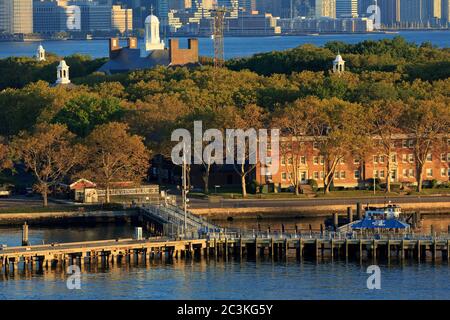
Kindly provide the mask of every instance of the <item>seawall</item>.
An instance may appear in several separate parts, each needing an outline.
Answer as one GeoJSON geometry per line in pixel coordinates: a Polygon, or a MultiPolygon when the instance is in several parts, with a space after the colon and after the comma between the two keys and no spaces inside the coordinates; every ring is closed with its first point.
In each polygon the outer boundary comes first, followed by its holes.
{"type": "Polygon", "coordinates": [[[138,218],[138,210],[128,210],[104,211],[100,210],[98,211],[78,211],[44,212],[22,213],[4,213],[0,214],[0,225],[6,226],[11,225],[20,225],[26,222],[30,225],[49,225],[47,224],[56,225],[66,225],[72,223],[86,224],[99,223],[124,222],[129,222],[138,218]]]}
{"type": "MultiPolygon", "coordinates": [[[[231,217],[235,219],[251,219],[257,216],[263,216],[267,218],[271,218],[314,217],[328,217],[333,213],[345,214],[349,205],[329,205],[297,206],[264,207],[262,201],[261,206],[226,208],[204,208],[190,209],[193,213],[207,217],[221,219],[231,217]]],[[[450,202],[427,202],[419,203],[401,203],[402,211],[406,213],[419,211],[423,215],[450,215],[450,202]]],[[[351,207],[356,214],[356,204],[351,207]]],[[[362,203],[364,208],[365,203],[362,203]]]]}

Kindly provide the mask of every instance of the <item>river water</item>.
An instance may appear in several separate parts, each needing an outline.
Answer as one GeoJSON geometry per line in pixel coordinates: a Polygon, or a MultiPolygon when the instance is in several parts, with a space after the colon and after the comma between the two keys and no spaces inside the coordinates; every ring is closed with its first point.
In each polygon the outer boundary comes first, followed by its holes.
{"type": "MultiPolygon", "coordinates": [[[[375,40],[387,38],[392,38],[398,35],[404,37],[407,41],[419,44],[426,41],[430,41],[434,45],[441,47],[450,47],[450,31],[402,31],[397,34],[345,34],[310,36],[285,36],[263,37],[225,37],[225,58],[229,58],[247,56],[257,53],[293,48],[306,43],[309,43],[320,46],[330,41],[342,41],[350,43],[356,43],[365,40],[375,40]]],[[[42,44],[47,51],[63,56],[71,55],[75,53],[86,54],[96,58],[108,56],[108,40],[80,40],[76,41],[69,40],[67,41],[43,41],[42,44]]],[[[0,42],[0,58],[11,56],[33,56],[37,50],[38,43],[34,42],[0,42]]],[[[200,55],[209,56],[213,56],[213,44],[211,39],[207,38],[199,38],[199,47],[200,55]]],[[[187,46],[187,41],[180,37],[180,46],[187,46]]],[[[139,44],[142,48],[142,39],[139,44]]],[[[121,45],[125,45],[124,41],[121,45]]]]}
{"type": "MultiPolygon", "coordinates": [[[[448,262],[438,259],[435,263],[428,261],[419,263],[412,259],[403,263],[394,258],[389,262],[376,262],[381,271],[381,290],[367,290],[367,267],[375,262],[369,260],[347,261],[326,259],[318,262],[306,260],[299,262],[292,256],[288,260],[274,261],[267,258],[256,261],[244,259],[240,261],[234,259],[217,261],[202,259],[187,260],[155,261],[146,264],[132,265],[83,267],[81,274],[81,290],[68,290],[66,283],[68,275],[62,270],[25,270],[21,267],[16,274],[0,274],[0,299],[256,299],[450,299],[450,270],[448,262]]],[[[97,226],[43,227],[30,226],[30,240],[33,244],[119,238],[127,238],[132,237],[134,226],[127,224],[102,224],[97,226]]],[[[304,230],[311,223],[315,229],[322,219],[301,219],[293,220],[269,219],[255,220],[247,220],[222,221],[223,225],[251,229],[259,223],[265,228],[270,225],[273,231],[282,223],[288,228],[296,224],[304,230]]],[[[0,228],[0,242],[11,246],[20,244],[21,234],[20,227],[0,228]]],[[[443,228],[450,220],[438,218],[425,219],[424,225],[441,223],[443,228]]]]}

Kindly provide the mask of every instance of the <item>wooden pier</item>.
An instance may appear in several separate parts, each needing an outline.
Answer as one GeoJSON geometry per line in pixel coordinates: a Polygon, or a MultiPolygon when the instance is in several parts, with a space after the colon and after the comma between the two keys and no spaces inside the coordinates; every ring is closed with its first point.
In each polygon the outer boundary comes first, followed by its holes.
{"type": "Polygon", "coordinates": [[[206,258],[240,259],[244,258],[257,259],[267,256],[276,259],[295,257],[300,260],[305,258],[318,259],[326,258],[337,259],[386,259],[397,258],[401,260],[413,258],[420,261],[441,259],[449,261],[450,235],[436,237],[416,235],[410,239],[405,238],[379,239],[364,237],[359,239],[345,238],[338,234],[316,235],[293,235],[241,236],[222,234],[211,234],[203,239],[183,239],[151,238],[143,240],[126,239],[28,246],[4,248],[0,251],[0,263],[4,272],[14,272],[20,263],[27,267],[48,268],[59,266],[66,266],[74,264],[98,264],[137,263],[154,259],[181,259],[204,256],[206,258]]]}

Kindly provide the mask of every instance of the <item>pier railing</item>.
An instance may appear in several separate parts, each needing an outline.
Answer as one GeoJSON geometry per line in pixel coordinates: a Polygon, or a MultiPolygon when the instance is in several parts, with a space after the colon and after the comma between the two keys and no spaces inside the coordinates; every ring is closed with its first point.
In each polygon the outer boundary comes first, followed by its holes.
{"type": "Polygon", "coordinates": [[[331,240],[412,240],[443,240],[447,241],[450,240],[450,233],[430,234],[407,233],[403,234],[362,234],[355,232],[337,232],[329,231],[319,232],[315,231],[298,233],[276,232],[263,232],[244,230],[233,230],[235,231],[213,232],[209,232],[206,236],[207,239],[228,239],[232,240],[242,238],[277,239],[308,239],[331,240]]]}
{"type": "MultiPolygon", "coordinates": [[[[143,212],[154,218],[158,219],[164,224],[170,225],[170,230],[176,230],[176,234],[180,234],[179,230],[184,230],[185,219],[188,230],[185,230],[185,233],[190,232],[196,231],[200,233],[206,233],[210,230],[217,231],[223,230],[217,226],[209,222],[205,219],[201,217],[195,215],[188,211],[185,216],[185,212],[178,207],[170,204],[162,204],[156,205],[148,204],[140,207],[143,212]]],[[[173,231],[171,235],[174,235],[173,231]]]]}

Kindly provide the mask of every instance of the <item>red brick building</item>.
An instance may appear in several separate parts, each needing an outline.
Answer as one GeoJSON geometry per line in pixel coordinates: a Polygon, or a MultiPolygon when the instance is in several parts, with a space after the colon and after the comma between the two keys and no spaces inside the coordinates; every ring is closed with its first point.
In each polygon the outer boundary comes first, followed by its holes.
{"type": "MultiPolygon", "coordinates": [[[[349,154],[342,159],[337,165],[333,181],[335,187],[353,188],[366,186],[374,178],[378,178],[383,184],[389,174],[391,183],[406,185],[416,185],[416,162],[414,156],[414,139],[406,135],[401,134],[395,137],[391,155],[390,173],[387,168],[387,155],[381,150],[372,152],[363,159],[359,159],[349,154]]],[[[324,170],[324,159],[316,147],[312,137],[303,137],[298,139],[302,145],[298,152],[287,151],[280,147],[279,171],[271,176],[262,175],[259,166],[252,177],[260,184],[274,183],[279,189],[292,187],[292,183],[295,167],[299,168],[298,176],[302,184],[306,184],[312,179],[317,181],[319,187],[323,186],[324,170]]],[[[423,180],[425,184],[435,180],[439,183],[449,183],[450,171],[450,139],[446,139],[442,144],[433,147],[431,152],[427,157],[423,172],[423,180]]]]}

